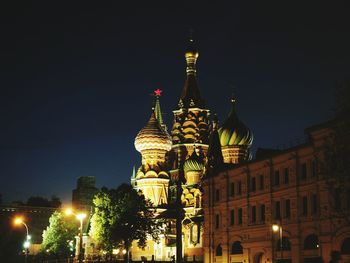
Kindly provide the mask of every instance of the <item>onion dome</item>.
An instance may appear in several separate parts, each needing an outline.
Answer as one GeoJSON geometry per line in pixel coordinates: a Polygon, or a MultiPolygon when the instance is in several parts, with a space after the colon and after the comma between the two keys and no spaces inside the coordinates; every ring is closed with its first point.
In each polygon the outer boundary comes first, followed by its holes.
{"type": "Polygon", "coordinates": [[[225,121],[220,129],[218,130],[219,134],[220,142],[221,146],[240,146],[242,145],[250,147],[252,143],[253,139],[253,135],[251,131],[240,121],[236,113],[235,108],[235,98],[231,99],[232,105],[232,109],[228,117],[225,121]]]}
{"type": "Polygon", "coordinates": [[[154,150],[152,149],[168,151],[171,149],[172,143],[170,135],[161,127],[156,117],[154,110],[153,110],[150,118],[148,122],[144,128],[140,130],[135,139],[134,145],[137,151],[141,152],[145,150],[154,150]]]}
{"type": "Polygon", "coordinates": [[[184,164],[183,168],[185,172],[192,171],[203,171],[204,167],[204,163],[202,159],[198,154],[196,151],[198,150],[196,149],[195,149],[192,154],[184,163],[184,164]]]}

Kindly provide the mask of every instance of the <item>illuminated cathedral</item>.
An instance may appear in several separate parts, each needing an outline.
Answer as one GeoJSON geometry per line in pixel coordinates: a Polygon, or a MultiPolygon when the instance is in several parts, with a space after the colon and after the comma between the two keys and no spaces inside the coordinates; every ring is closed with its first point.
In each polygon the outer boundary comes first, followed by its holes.
{"type": "Polygon", "coordinates": [[[206,174],[218,166],[226,164],[235,164],[247,161],[250,157],[250,149],[253,139],[251,131],[238,119],[235,109],[235,98],[231,99],[232,109],[227,118],[219,128],[216,116],[211,117],[210,110],[206,108],[205,101],[201,96],[196,77],[196,64],[199,54],[191,38],[185,52],[186,66],[186,77],[184,86],[176,108],[172,111],[174,115],[171,130],[166,127],[163,118],[160,103],[161,90],[155,90],[155,101],[148,122],[138,133],[135,139],[135,147],[142,157],[141,166],[133,174],[131,178],[131,184],[145,195],[145,199],[150,199],[156,211],[156,216],[165,218],[167,222],[165,234],[158,243],[149,240],[145,249],[139,249],[136,244],[132,246],[131,251],[133,260],[145,259],[150,260],[171,260],[176,254],[176,224],[180,211],[176,205],[180,204],[182,213],[181,222],[181,232],[182,256],[189,261],[195,260],[203,261],[203,234],[202,181],[206,174]]]}

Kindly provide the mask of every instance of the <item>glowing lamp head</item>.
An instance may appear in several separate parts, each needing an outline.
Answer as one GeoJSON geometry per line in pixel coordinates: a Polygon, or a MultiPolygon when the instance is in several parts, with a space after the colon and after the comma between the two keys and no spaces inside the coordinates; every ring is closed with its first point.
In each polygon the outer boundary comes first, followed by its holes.
{"type": "Polygon", "coordinates": [[[279,231],[280,226],[276,224],[273,224],[272,227],[273,232],[275,232],[279,231]]]}
{"type": "Polygon", "coordinates": [[[127,250],[126,252],[126,249],[123,249],[122,252],[124,254],[126,254],[127,250]]]}
{"type": "Polygon", "coordinates": [[[84,213],[79,213],[81,214],[77,214],[76,217],[78,220],[82,220],[86,218],[87,215],[84,213]]]}
{"type": "Polygon", "coordinates": [[[71,208],[68,208],[65,210],[65,214],[68,216],[72,214],[73,212],[71,208]]]}
{"type": "Polygon", "coordinates": [[[17,217],[16,219],[15,217],[14,224],[17,225],[24,223],[23,222],[23,218],[21,217],[17,217]]]}
{"type": "Polygon", "coordinates": [[[27,249],[28,248],[30,247],[30,241],[26,240],[28,241],[26,241],[23,243],[23,247],[27,249]]]}

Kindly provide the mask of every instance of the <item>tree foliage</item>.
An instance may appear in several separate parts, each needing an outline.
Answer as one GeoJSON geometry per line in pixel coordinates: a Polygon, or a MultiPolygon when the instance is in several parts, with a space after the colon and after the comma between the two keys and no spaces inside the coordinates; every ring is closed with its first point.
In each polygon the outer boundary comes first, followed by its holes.
{"type": "Polygon", "coordinates": [[[49,225],[45,231],[44,229],[43,236],[43,241],[41,247],[42,251],[47,251],[51,254],[58,256],[67,256],[71,253],[69,245],[69,242],[73,240],[74,242],[74,238],[78,233],[78,221],[64,215],[63,213],[57,211],[52,214],[49,220],[49,225]]]}
{"type": "Polygon", "coordinates": [[[161,228],[162,222],[154,219],[154,213],[151,209],[151,203],[147,200],[130,185],[123,184],[116,189],[111,189],[103,188],[95,197],[93,201],[95,206],[95,212],[91,220],[91,228],[90,233],[99,246],[110,253],[115,246],[123,247],[128,251],[134,239],[138,241],[138,246],[142,248],[146,246],[147,237],[150,236],[157,241],[162,232],[161,228]]]}

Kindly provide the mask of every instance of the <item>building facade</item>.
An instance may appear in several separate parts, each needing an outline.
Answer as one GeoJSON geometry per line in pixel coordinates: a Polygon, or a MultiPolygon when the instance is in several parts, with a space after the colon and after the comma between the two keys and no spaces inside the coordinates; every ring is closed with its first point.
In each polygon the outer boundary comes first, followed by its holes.
{"type": "MultiPolygon", "coordinates": [[[[342,262],[350,262],[350,227],[349,223],[350,199],[350,192],[342,190],[344,195],[334,199],[335,195],[330,192],[330,183],[334,183],[327,175],[326,153],[329,148],[327,143],[332,133],[329,123],[307,129],[308,141],[298,146],[285,150],[258,156],[256,160],[230,167],[223,165],[206,177],[203,183],[204,195],[204,254],[206,263],[243,262],[329,262],[340,254],[342,262]]],[[[343,185],[342,189],[349,189],[347,185],[343,185]]]]}

